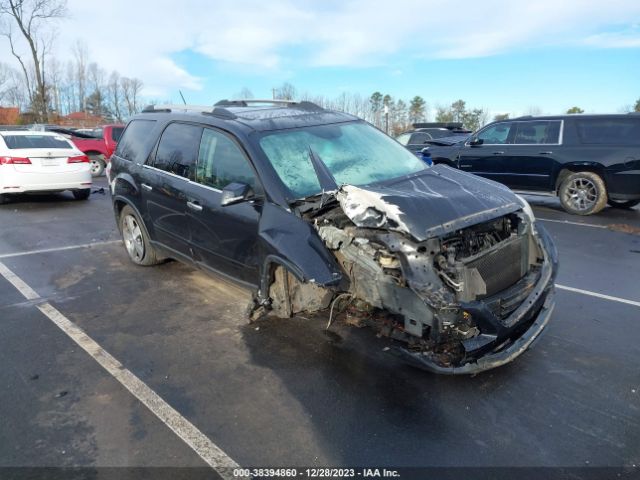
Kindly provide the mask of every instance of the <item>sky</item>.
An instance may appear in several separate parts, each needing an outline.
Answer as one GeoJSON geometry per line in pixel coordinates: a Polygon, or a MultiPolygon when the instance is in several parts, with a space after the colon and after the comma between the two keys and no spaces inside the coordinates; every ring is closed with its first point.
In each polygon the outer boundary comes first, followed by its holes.
{"type": "Polygon", "coordinates": [[[59,23],[54,50],[58,59],[67,60],[76,41],[86,45],[91,59],[107,70],[118,70],[122,75],[138,77],[144,82],[144,96],[159,101],[180,102],[179,89],[192,104],[210,104],[222,98],[233,98],[245,86],[258,98],[270,98],[272,88],[289,81],[300,92],[334,97],[346,91],[367,96],[376,91],[406,100],[418,94],[425,98],[432,117],[434,108],[464,98],[468,106],[485,108],[494,113],[525,114],[536,108],[542,113],[560,113],[575,105],[590,113],[618,112],[640,98],[640,0],[538,0],[534,1],[354,0],[246,0],[113,0],[105,1],[68,0],[69,17],[59,23]]]}

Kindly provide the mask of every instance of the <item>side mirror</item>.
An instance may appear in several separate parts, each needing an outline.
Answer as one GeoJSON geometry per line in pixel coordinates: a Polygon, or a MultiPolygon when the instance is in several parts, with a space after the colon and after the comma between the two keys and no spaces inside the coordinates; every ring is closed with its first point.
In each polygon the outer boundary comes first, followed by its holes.
{"type": "Polygon", "coordinates": [[[474,136],[474,138],[473,136],[469,142],[470,147],[471,146],[478,146],[482,145],[484,141],[482,141],[484,140],[479,138],[474,136]]]}
{"type": "Polygon", "coordinates": [[[253,192],[250,186],[242,183],[232,182],[225,187],[222,191],[221,206],[226,206],[242,202],[248,200],[253,196],[253,192]]]}
{"type": "Polygon", "coordinates": [[[434,165],[433,164],[433,161],[431,156],[431,152],[429,151],[429,147],[426,147],[421,150],[422,160],[430,166],[434,165]]]}

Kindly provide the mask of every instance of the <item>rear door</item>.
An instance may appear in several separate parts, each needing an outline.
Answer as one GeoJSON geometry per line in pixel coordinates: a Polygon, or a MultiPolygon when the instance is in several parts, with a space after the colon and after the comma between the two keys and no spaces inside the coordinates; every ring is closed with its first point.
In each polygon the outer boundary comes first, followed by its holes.
{"type": "Polygon", "coordinates": [[[474,136],[483,142],[477,145],[470,145],[469,139],[459,151],[458,164],[461,170],[476,174],[508,185],[510,180],[508,173],[510,166],[510,149],[514,134],[514,122],[507,121],[491,124],[474,136]]]}
{"type": "Polygon", "coordinates": [[[259,284],[258,241],[258,227],[261,211],[261,201],[249,201],[225,206],[221,205],[222,189],[231,182],[247,183],[258,195],[262,191],[254,171],[245,153],[232,137],[218,129],[204,128],[199,150],[195,181],[189,184],[187,195],[187,216],[191,232],[191,244],[196,262],[203,266],[253,285],[259,284]]]}
{"type": "Polygon", "coordinates": [[[553,190],[552,174],[555,169],[556,159],[560,156],[562,120],[531,120],[514,122],[515,130],[513,145],[508,147],[509,154],[506,158],[503,183],[514,189],[537,191],[549,191],[553,190]]]}
{"type": "Polygon", "coordinates": [[[195,169],[202,128],[192,124],[173,122],[165,128],[155,149],[150,158],[139,173],[142,201],[153,232],[153,238],[175,253],[191,258],[190,243],[190,232],[186,213],[187,193],[189,181],[195,179],[195,169]]]}

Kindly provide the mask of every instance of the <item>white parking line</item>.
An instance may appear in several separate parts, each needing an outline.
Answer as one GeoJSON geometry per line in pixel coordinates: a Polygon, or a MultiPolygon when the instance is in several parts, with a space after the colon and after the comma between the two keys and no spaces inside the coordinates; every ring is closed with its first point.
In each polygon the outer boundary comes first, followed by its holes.
{"type": "Polygon", "coordinates": [[[17,252],[5,254],[0,254],[0,259],[10,258],[14,257],[38,254],[45,253],[54,252],[77,249],[90,248],[96,246],[100,246],[118,243],[122,243],[122,240],[113,240],[109,241],[105,241],[83,244],[61,247],[56,247],[45,249],[17,252]]]}
{"type": "Polygon", "coordinates": [[[601,225],[586,223],[576,222],[565,220],[561,220],[542,218],[537,217],[537,219],[542,221],[573,225],[577,225],[587,227],[606,229],[609,227],[606,225],[601,225]]]}
{"type": "MultiPolygon", "coordinates": [[[[232,475],[234,468],[238,468],[238,464],[216,445],[196,427],[167,403],[156,393],[90,337],[80,328],[56,309],[48,302],[42,302],[37,308],[92,357],[111,375],[149,409],[154,414],[175,433],[224,479],[235,480],[240,477],[232,475]]],[[[32,300],[41,298],[35,291],[0,261],[0,274],[14,286],[25,298],[32,300]]]]}
{"type": "Polygon", "coordinates": [[[640,307],[640,302],[603,294],[586,290],[576,288],[562,285],[556,284],[556,288],[563,290],[569,291],[607,300],[613,301],[630,305],[640,307]]]}

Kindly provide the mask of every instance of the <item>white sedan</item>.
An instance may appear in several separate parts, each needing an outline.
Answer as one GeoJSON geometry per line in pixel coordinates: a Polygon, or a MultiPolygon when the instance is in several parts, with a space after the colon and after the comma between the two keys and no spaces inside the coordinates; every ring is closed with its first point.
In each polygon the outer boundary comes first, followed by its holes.
{"type": "Polygon", "coordinates": [[[51,132],[21,131],[0,131],[0,204],[6,202],[11,194],[55,192],[70,190],[77,200],[86,200],[90,197],[92,181],[89,158],[68,140],[59,134],[51,132]]]}

